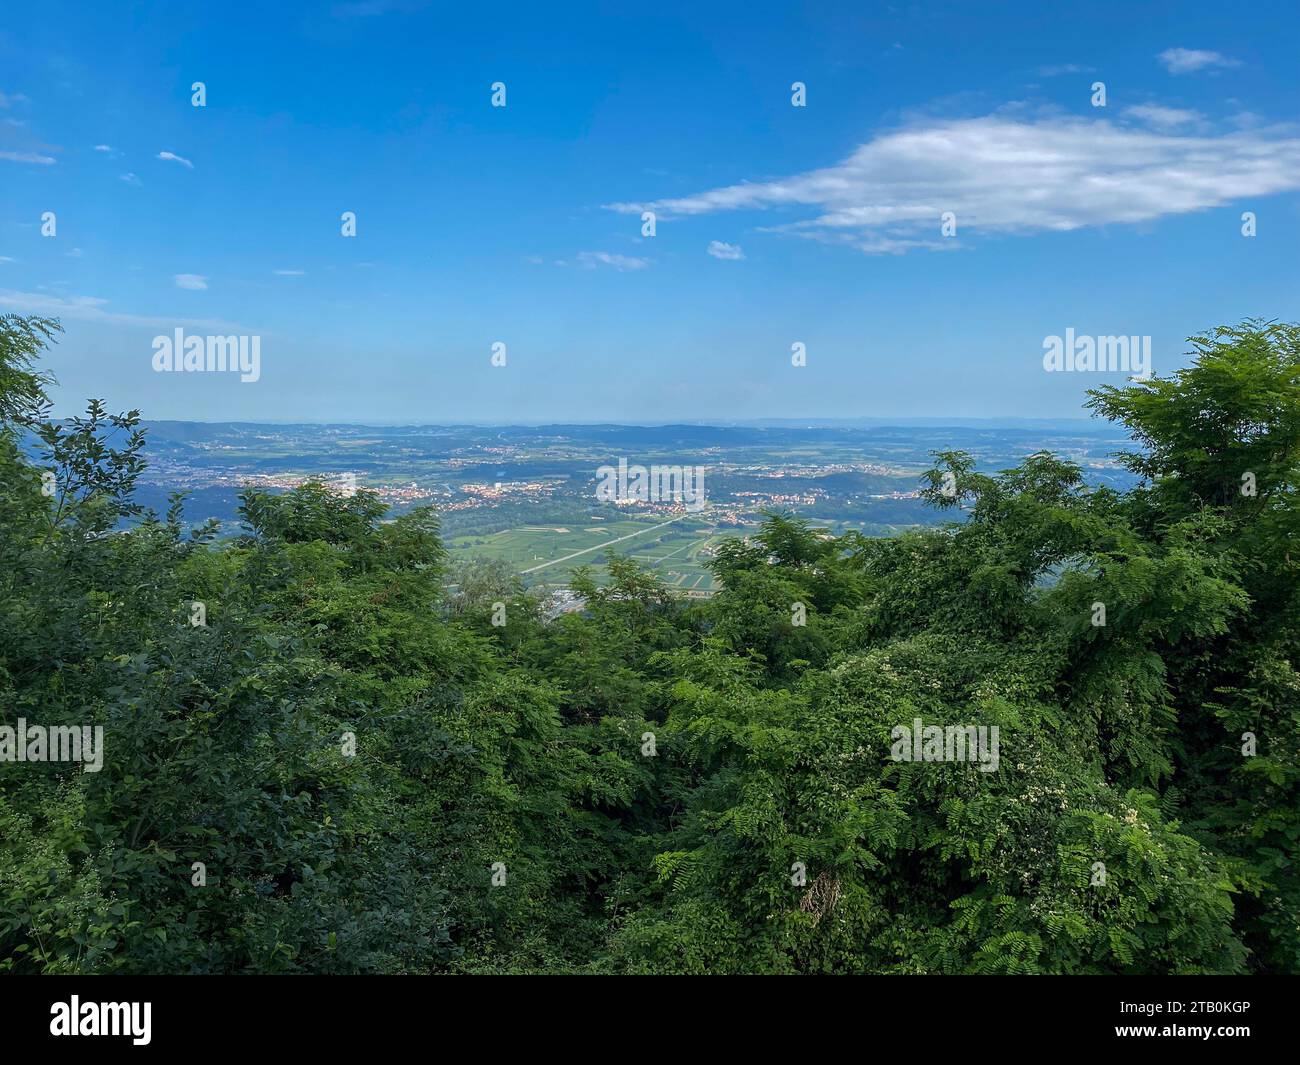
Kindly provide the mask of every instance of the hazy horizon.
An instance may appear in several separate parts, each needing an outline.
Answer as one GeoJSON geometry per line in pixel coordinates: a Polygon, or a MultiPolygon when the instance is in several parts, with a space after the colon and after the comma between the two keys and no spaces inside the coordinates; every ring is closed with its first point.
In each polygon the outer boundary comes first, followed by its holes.
{"type": "Polygon", "coordinates": [[[454,427],[459,428],[562,428],[566,426],[639,428],[692,427],[797,428],[803,426],[812,428],[965,427],[978,428],[1039,429],[1096,427],[1100,431],[1113,428],[1105,420],[1086,418],[970,418],[937,416],[902,418],[800,418],[794,417],[741,419],[711,418],[634,421],[600,420],[595,421],[522,419],[496,422],[474,420],[408,421],[349,420],[199,419],[151,418],[141,412],[144,424],[177,424],[287,427],[424,428],[454,427]]]}

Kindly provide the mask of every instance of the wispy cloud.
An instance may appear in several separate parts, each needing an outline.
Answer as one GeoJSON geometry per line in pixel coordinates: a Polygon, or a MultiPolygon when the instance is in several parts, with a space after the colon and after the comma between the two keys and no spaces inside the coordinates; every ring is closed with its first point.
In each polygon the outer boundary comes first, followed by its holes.
{"type": "Polygon", "coordinates": [[[193,169],[193,165],[190,160],[179,156],[169,151],[161,151],[157,157],[160,160],[173,161],[181,164],[187,168],[193,169]]]}
{"type": "Polygon", "coordinates": [[[138,177],[133,172],[129,172],[120,176],[120,180],[128,184],[139,187],[143,184],[138,177]]]}
{"type": "Polygon", "coordinates": [[[1157,58],[1171,74],[1189,73],[1204,69],[1229,68],[1240,66],[1240,61],[1214,51],[1179,48],[1170,48],[1159,54],[1157,58]]]}
{"type": "Polygon", "coordinates": [[[79,295],[63,296],[4,289],[0,289],[0,306],[25,313],[32,313],[77,320],[114,324],[169,328],[181,327],[192,328],[205,328],[240,331],[242,327],[234,323],[217,319],[193,319],[170,316],[142,315],[114,312],[105,309],[109,301],[103,298],[79,295]]]}
{"type": "Polygon", "coordinates": [[[608,266],[620,272],[634,271],[644,269],[650,265],[650,261],[643,258],[623,255],[601,251],[583,251],[578,254],[577,260],[580,266],[589,269],[594,269],[600,266],[608,266]]]}
{"type": "Polygon", "coordinates": [[[305,271],[297,269],[278,269],[273,272],[276,276],[295,277],[304,276],[305,271]]]}
{"type": "Polygon", "coordinates": [[[790,212],[812,207],[816,216],[775,224],[771,230],[828,242],[850,244],[870,253],[952,245],[938,240],[942,213],[954,212],[960,231],[1028,233],[1114,224],[1133,224],[1222,205],[1243,197],[1267,195],[1300,188],[1300,142],[1293,129],[1276,127],[1211,136],[1183,136],[1096,120],[1057,116],[1036,120],[996,115],[913,126],[878,136],[835,165],[774,180],[736,183],[684,197],[605,205],[619,212],[656,211],[662,219],[735,210],[790,212]]]}
{"type": "Polygon", "coordinates": [[[94,146],[93,150],[97,152],[110,153],[113,151],[111,146],[104,144],[99,144],[94,146]]]}
{"type": "Polygon", "coordinates": [[[740,246],[720,241],[714,240],[709,243],[706,253],[717,259],[734,261],[746,258],[740,246]]]}
{"type": "Polygon", "coordinates": [[[1093,73],[1094,67],[1070,63],[1066,64],[1050,65],[1039,67],[1036,72],[1041,77],[1052,77],[1073,74],[1093,73]]]}
{"type": "Polygon", "coordinates": [[[7,109],[16,104],[29,102],[29,98],[24,94],[21,93],[9,94],[0,91],[0,109],[7,109]]]}
{"type": "Polygon", "coordinates": [[[188,290],[205,290],[208,288],[206,276],[191,274],[178,274],[174,276],[174,282],[177,288],[188,290]]]}
{"type": "Polygon", "coordinates": [[[1203,124],[1203,116],[1196,110],[1172,108],[1156,104],[1143,104],[1129,107],[1123,112],[1124,116],[1161,130],[1171,130],[1189,126],[1199,126],[1203,124]]]}
{"type": "Polygon", "coordinates": [[[52,165],[56,163],[56,158],[30,152],[0,151],[0,159],[21,163],[26,163],[42,165],[52,165]]]}

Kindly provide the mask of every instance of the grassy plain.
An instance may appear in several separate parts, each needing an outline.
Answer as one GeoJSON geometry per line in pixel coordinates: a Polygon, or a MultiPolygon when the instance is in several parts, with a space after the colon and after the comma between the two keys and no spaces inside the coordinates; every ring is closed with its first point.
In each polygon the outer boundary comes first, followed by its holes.
{"type": "Polygon", "coordinates": [[[571,571],[580,566],[589,565],[600,579],[606,550],[630,556],[681,591],[705,594],[715,591],[712,576],[704,566],[712,545],[725,536],[738,534],[736,528],[722,529],[701,518],[688,516],[666,523],[662,517],[626,518],[602,521],[587,518],[579,522],[553,526],[523,526],[491,534],[452,537],[448,545],[454,557],[502,558],[534,585],[556,586],[565,584],[571,571]]]}

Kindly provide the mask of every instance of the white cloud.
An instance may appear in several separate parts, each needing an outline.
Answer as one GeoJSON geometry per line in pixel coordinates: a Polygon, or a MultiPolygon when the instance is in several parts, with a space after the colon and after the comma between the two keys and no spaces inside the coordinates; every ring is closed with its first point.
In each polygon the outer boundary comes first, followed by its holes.
{"type": "Polygon", "coordinates": [[[52,165],[56,162],[55,158],[29,152],[22,152],[0,151],[0,159],[22,163],[29,163],[43,165],[52,165]]]}
{"type": "Polygon", "coordinates": [[[15,104],[29,102],[29,98],[25,95],[21,93],[11,94],[0,92],[0,109],[7,109],[15,104]]]}
{"type": "Polygon", "coordinates": [[[1141,222],[1219,206],[1240,198],[1263,196],[1300,188],[1300,141],[1292,129],[1276,127],[1211,136],[1189,136],[1116,125],[1109,121],[1056,116],[1034,120],[1005,115],[914,125],[878,136],[835,165],[774,180],[733,184],[678,198],[606,205],[610,209],[631,214],[654,209],[661,219],[736,210],[791,212],[811,208],[815,215],[781,222],[770,229],[813,239],[854,245],[867,252],[907,250],[898,242],[938,243],[943,212],[955,212],[959,231],[1028,233],[1141,222]]]}
{"type": "Polygon", "coordinates": [[[8,256],[0,256],[0,262],[8,263],[18,261],[13,258],[8,256]]]}
{"type": "Polygon", "coordinates": [[[1091,73],[1095,68],[1078,64],[1068,63],[1067,64],[1051,65],[1038,68],[1037,74],[1042,77],[1052,77],[1070,74],[1091,73]]]}
{"type": "Polygon", "coordinates": [[[293,277],[304,276],[305,272],[303,270],[293,269],[278,269],[273,272],[279,276],[293,277]]]}
{"type": "Polygon", "coordinates": [[[171,329],[178,327],[245,331],[239,324],[217,319],[196,319],[138,315],[106,311],[107,299],[89,296],[61,296],[4,289],[0,289],[0,306],[26,313],[33,313],[72,319],[113,324],[132,325],[171,329]]]}
{"type": "Polygon", "coordinates": [[[1197,126],[1203,123],[1202,116],[1196,110],[1171,108],[1155,104],[1143,104],[1129,107],[1123,113],[1126,117],[1130,117],[1142,123],[1161,130],[1171,130],[1190,125],[1197,126]]]}
{"type": "Polygon", "coordinates": [[[83,257],[83,251],[80,247],[75,247],[65,254],[72,258],[79,259],[83,257]]]}
{"type": "Polygon", "coordinates": [[[1171,74],[1183,74],[1209,68],[1227,68],[1241,66],[1240,61],[1213,51],[1178,48],[1170,48],[1159,54],[1157,58],[1171,74]]]}
{"type": "Polygon", "coordinates": [[[179,163],[190,169],[194,169],[191,161],[185,158],[179,156],[169,151],[161,151],[157,157],[160,160],[174,161],[179,163]]]}
{"type": "Polygon", "coordinates": [[[189,274],[177,274],[174,278],[176,287],[187,290],[206,290],[208,286],[206,277],[201,275],[189,274]]]}
{"type": "Polygon", "coordinates": [[[745,256],[740,246],[714,240],[709,243],[706,254],[721,260],[743,260],[745,256]]]}
{"type": "Polygon", "coordinates": [[[620,272],[625,272],[643,269],[650,265],[649,260],[643,258],[628,256],[600,251],[595,252],[583,251],[578,254],[577,259],[581,266],[588,269],[594,269],[602,265],[611,267],[620,272]]]}
{"type": "Polygon", "coordinates": [[[139,187],[143,184],[138,177],[133,172],[129,172],[120,176],[120,180],[128,184],[139,187]]]}
{"type": "Polygon", "coordinates": [[[113,152],[111,146],[104,144],[99,144],[94,147],[93,151],[106,153],[113,152]]]}
{"type": "MultiPolygon", "coordinates": [[[[798,236],[825,244],[848,246],[867,254],[878,255],[901,255],[913,249],[921,249],[933,251],[954,251],[961,245],[954,239],[919,239],[878,235],[864,235],[853,231],[837,232],[810,231],[798,231],[798,236]]],[[[787,233],[787,227],[762,228],[763,232],[787,233]]]]}

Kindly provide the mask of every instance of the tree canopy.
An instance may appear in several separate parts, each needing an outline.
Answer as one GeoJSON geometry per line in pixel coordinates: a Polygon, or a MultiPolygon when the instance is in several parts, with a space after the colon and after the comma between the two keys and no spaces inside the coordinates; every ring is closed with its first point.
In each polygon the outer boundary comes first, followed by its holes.
{"type": "Polygon", "coordinates": [[[94,400],[82,419],[51,421],[39,353],[58,338],[57,322],[0,316],[0,726],[103,727],[103,766],[0,759],[0,971],[24,973],[464,972],[761,973],[1300,973],[1300,579],[1300,326],[1252,320],[1192,338],[1192,362],[1173,376],[1094,390],[1088,406],[1132,433],[1133,491],[1090,486],[1078,464],[1044,453],[992,475],[959,452],[938,452],[923,491],[954,522],[893,537],[830,536],[799,518],[774,513],[752,537],[726,542],[712,563],[723,590],[709,602],[686,602],[629,560],[611,556],[605,585],[580,572],[572,584],[586,607],[549,620],[514,575],[484,564],[450,568],[434,512],[420,508],[392,519],[374,495],[311,485],[280,495],[251,490],[241,498],[246,535],[229,541],[185,522],[179,497],[165,516],[141,510],[132,497],[148,453],[138,411],[113,416],[94,400]],[[894,757],[900,729],[997,729],[996,763],[894,757]]]}

